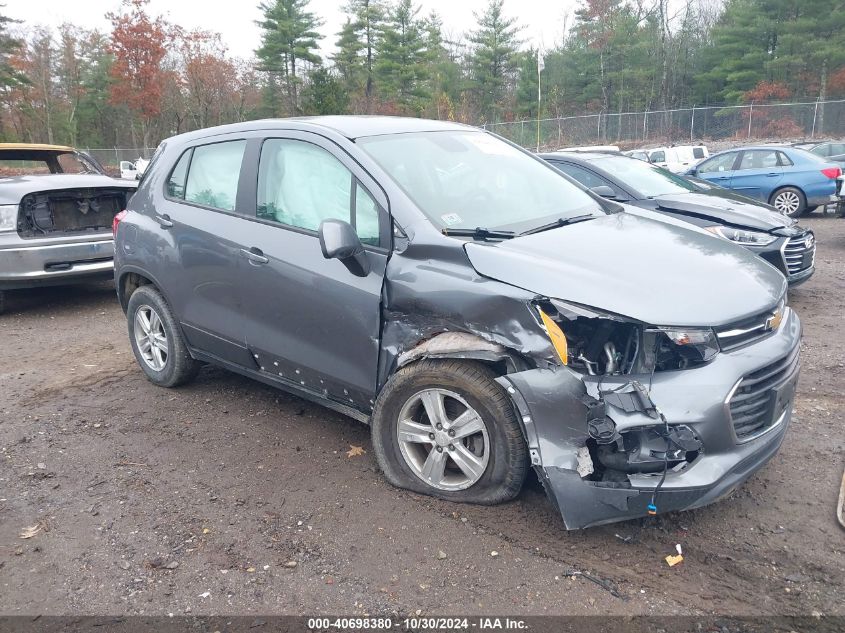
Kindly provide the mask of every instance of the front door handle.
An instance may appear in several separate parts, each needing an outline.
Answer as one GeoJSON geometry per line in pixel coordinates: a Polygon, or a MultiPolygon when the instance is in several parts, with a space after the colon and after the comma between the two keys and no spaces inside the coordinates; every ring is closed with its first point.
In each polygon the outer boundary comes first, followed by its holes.
{"type": "Polygon", "coordinates": [[[765,177],[776,177],[780,175],[779,173],[769,173],[765,175],[767,176],[765,177]]]}
{"type": "Polygon", "coordinates": [[[249,249],[240,249],[241,254],[247,258],[251,264],[257,265],[261,265],[269,263],[269,258],[265,256],[261,250],[256,247],[252,247],[249,249]]]}
{"type": "Polygon", "coordinates": [[[169,228],[173,227],[173,222],[168,214],[164,214],[160,215],[156,214],[155,218],[162,228],[169,228]]]}

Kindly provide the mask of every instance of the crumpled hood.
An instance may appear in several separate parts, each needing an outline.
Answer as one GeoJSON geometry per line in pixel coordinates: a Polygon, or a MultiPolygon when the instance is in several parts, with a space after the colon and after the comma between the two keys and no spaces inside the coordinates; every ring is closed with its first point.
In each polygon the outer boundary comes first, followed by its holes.
{"type": "Polygon", "coordinates": [[[709,234],[621,212],[592,220],[496,243],[469,242],[464,246],[470,262],[479,274],[549,297],[570,301],[623,315],[654,325],[718,326],[773,308],[786,290],[786,281],[779,271],[746,249],[709,234]]]}
{"type": "Polygon", "coordinates": [[[790,226],[794,223],[790,218],[768,208],[751,200],[744,201],[740,196],[730,197],[715,193],[692,193],[665,195],[654,198],[659,209],[682,214],[690,214],[711,219],[717,224],[728,224],[767,232],[779,228],[790,226]]]}
{"type": "Polygon", "coordinates": [[[104,175],[92,174],[44,174],[42,175],[29,175],[0,178],[0,204],[19,204],[24,196],[30,193],[70,189],[116,188],[132,190],[137,189],[137,182],[116,179],[104,175]]]}

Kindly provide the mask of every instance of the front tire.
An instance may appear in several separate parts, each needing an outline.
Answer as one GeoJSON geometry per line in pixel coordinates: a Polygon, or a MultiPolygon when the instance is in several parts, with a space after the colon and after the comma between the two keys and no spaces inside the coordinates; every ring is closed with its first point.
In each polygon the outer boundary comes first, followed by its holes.
{"type": "Polygon", "coordinates": [[[806,198],[801,190],[794,187],[785,187],[775,191],[770,200],[770,204],[776,208],[777,210],[791,218],[799,218],[806,210],[806,198]]]}
{"type": "Polygon", "coordinates": [[[386,384],[375,405],[372,422],[372,441],[378,463],[390,483],[398,487],[452,501],[491,505],[510,500],[519,493],[528,469],[527,447],[510,399],[489,368],[480,363],[448,360],[424,360],[401,368],[386,384]]]}
{"type": "Polygon", "coordinates": [[[199,363],[190,355],[177,322],[167,302],[158,290],[148,284],[136,289],[130,297],[127,308],[127,320],[130,343],[137,362],[149,380],[155,384],[164,387],[175,387],[194,379],[199,369],[199,363]]]}

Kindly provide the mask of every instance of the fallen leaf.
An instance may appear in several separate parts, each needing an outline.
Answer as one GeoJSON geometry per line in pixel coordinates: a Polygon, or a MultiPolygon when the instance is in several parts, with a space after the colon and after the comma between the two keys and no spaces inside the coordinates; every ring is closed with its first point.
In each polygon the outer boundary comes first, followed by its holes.
{"type": "Polygon", "coordinates": [[[680,563],[684,560],[682,555],[670,555],[665,557],[665,560],[670,567],[672,567],[680,563]]]}
{"type": "Polygon", "coordinates": [[[350,450],[346,453],[349,458],[362,455],[367,452],[360,446],[350,445],[350,450]]]}
{"type": "Polygon", "coordinates": [[[207,534],[211,532],[212,531],[208,528],[204,528],[202,531],[203,534],[207,534]]]}
{"type": "Polygon", "coordinates": [[[250,567],[246,569],[247,573],[253,573],[257,570],[253,567],[250,567]]]}
{"type": "Polygon", "coordinates": [[[40,524],[36,524],[36,525],[29,527],[23,529],[19,535],[21,539],[29,539],[34,537],[41,531],[42,527],[40,524]]]}

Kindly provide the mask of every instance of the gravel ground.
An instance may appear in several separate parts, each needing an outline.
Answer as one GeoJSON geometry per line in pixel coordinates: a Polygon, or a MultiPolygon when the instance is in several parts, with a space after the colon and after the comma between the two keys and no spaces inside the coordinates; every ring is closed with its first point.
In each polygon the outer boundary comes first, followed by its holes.
{"type": "Polygon", "coordinates": [[[835,504],[845,458],[845,346],[841,326],[845,308],[845,220],[818,215],[802,220],[819,238],[815,278],[790,294],[804,322],[803,368],[793,424],[778,456],[729,499],[703,509],[569,533],[533,479],[515,502],[494,508],[445,503],[390,487],[377,471],[366,427],[333,412],[216,368],[205,368],[196,382],[178,390],[159,389],[145,380],[129,350],[125,321],[109,284],[16,293],[0,323],[0,612],[7,614],[366,614],[690,614],[845,614],[845,534],[835,521],[835,504]],[[672,569],[663,561],[681,543],[686,561],[672,569]],[[600,582],[565,575],[570,570],[587,572],[600,582]],[[28,527],[35,536],[20,538],[28,527]]]}

